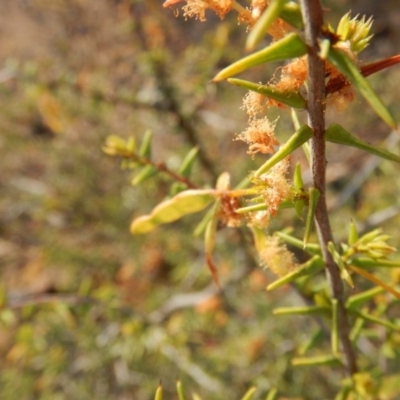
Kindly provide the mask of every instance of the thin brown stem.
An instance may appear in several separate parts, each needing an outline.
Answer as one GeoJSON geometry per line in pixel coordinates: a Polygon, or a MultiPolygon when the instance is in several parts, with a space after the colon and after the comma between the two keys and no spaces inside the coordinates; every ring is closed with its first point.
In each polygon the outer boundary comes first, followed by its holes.
{"type": "Polygon", "coordinates": [[[140,164],[144,166],[150,165],[157,169],[160,172],[164,173],[172,178],[176,182],[180,182],[186,186],[190,189],[198,189],[198,186],[194,183],[187,177],[175,172],[168,168],[164,162],[155,162],[150,159],[146,157],[142,157],[136,154],[127,151],[126,153],[121,151],[117,154],[121,156],[125,159],[131,160],[140,164]]]}
{"type": "Polygon", "coordinates": [[[323,23],[323,14],[321,5],[319,0],[300,0],[305,28],[305,35],[308,48],[308,69],[309,73],[307,101],[308,105],[308,116],[309,124],[314,133],[311,143],[312,165],[313,185],[321,192],[315,213],[315,221],[317,228],[321,247],[326,267],[327,278],[329,282],[332,298],[338,300],[338,322],[340,339],[349,375],[353,375],[357,370],[356,356],[349,336],[350,332],[347,313],[345,307],[345,297],[343,283],[340,275],[340,271],[328,249],[328,243],[334,241],[330,225],[326,201],[326,161],[324,132],[325,134],[325,63],[318,55],[318,41],[323,23]]]}

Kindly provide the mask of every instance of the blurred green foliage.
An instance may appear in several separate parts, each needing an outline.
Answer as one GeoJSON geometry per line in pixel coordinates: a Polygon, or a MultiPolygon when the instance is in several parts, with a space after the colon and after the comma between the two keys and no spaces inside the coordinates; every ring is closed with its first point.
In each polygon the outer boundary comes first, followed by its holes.
{"type": "MultiPolygon", "coordinates": [[[[188,391],[194,390],[207,399],[240,398],[253,383],[264,393],[275,386],[293,398],[316,399],[333,398],[332,384],[342,379],[340,372],[326,367],[317,370],[297,369],[295,374],[288,358],[301,354],[301,345],[321,334],[319,324],[303,317],[273,317],[271,310],[278,305],[304,304],[298,294],[287,287],[270,294],[264,290],[273,278],[261,269],[249,245],[251,239],[243,232],[223,230],[216,241],[219,274],[226,282],[223,294],[219,296],[205,265],[201,241],[190,236],[196,219],[188,218],[157,230],[157,234],[133,238],[128,231],[132,218],[147,213],[167,195],[171,181],[165,176],[136,188],[129,185],[133,173],[102,153],[105,138],[112,133],[140,140],[148,127],[155,133],[153,157],[176,169],[191,147],[199,146],[199,159],[192,176],[199,184],[214,183],[219,172],[229,170],[236,181],[255,164],[243,154],[244,145],[231,141],[245,124],[246,116],[240,110],[242,90],[206,84],[216,72],[243,55],[243,28],[232,17],[217,25],[212,17],[204,24],[177,19],[157,1],[101,0],[1,1],[0,18],[4,44],[0,51],[0,242],[1,290],[0,331],[0,399],[152,399],[158,383],[162,379],[165,398],[175,398],[175,380],[180,378],[188,391]]],[[[400,187],[397,166],[383,161],[368,177],[367,183],[351,196],[333,223],[336,235],[344,237],[350,215],[377,224],[371,217],[377,210],[386,210],[390,218],[382,214],[386,232],[395,236],[391,244],[399,247],[397,198],[400,187]]],[[[389,375],[400,371],[400,336],[397,331],[382,339],[379,330],[371,324],[371,339],[360,348],[367,364],[382,351],[390,358],[380,368],[389,375]]],[[[329,160],[332,165],[330,180],[332,194],[347,185],[353,173],[372,160],[355,149],[337,154],[333,144],[329,160]]],[[[380,143],[389,132],[372,113],[364,113],[365,103],[360,100],[340,118],[368,142],[380,143]]],[[[378,19],[378,44],[367,51],[369,57],[395,54],[393,38],[399,27],[388,17],[396,2],[385,1],[378,19]]],[[[399,93],[392,88],[400,73],[398,69],[370,79],[399,121],[399,93]]],[[[332,6],[339,16],[350,4],[343,0],[332,6]]],[[[251,77],[254,81],[267,73],[256,69],[251,77]]],[[[279,227],[292,223],[283,212],[279,227]]],[[[359,282],[359,290],[372,287],[368,282],[359,282]]],[[[362,10],[363,1],[351,6],[362,10]]],[[[393,306],[393,318],[400,318],[393,306]]]]}

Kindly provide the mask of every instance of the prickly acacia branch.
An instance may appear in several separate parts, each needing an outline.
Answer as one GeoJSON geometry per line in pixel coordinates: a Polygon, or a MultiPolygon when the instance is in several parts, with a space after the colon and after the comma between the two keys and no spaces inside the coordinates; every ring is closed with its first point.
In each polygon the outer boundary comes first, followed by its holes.
{"type": "Polygon", "coordinates": [[[319,0],[301,0],[301,5],[305,27],[305,35],[308,48],[308,66],[309,76],[307,101],[309,125],[313,129],[314,133],[311,143],[313,185],[321,192],[315,214],[315,221],[317,228],[321,247],[326,265],[326,271],[331,290],[332,298],[338,300],[338,322],[340,339],[347,365],[347,370],[350,376],[357,371],[356,356],[349,337],[349,326],[347,313],[345,307],[345,299],[343,283],[340,276],[340,271],[328,249],[328,243],[334,241],[330,225],[326,202],[326,172],[325,141],[324,137],[325,129],[325,63],[318,55],[318,41],[323,23],[322,7],[319,0]]]}

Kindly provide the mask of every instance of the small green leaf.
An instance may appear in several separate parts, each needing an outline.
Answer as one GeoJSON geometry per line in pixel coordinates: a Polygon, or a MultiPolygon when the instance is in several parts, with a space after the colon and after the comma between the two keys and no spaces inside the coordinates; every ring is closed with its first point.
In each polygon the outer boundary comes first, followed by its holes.
{"type": "Polygon", "coordinates": [[[153,176],[158,173],[158,169],[156,168],[152,165],[145,165],[140,171],[132,180],[131,183],[134,186],[138,185],[142,183],[153,176]]]}
{"type": "Polygon", "coordinates": [[[257,389],[257,388],[253,386],[253,387],[250,388],[244,395],[241,400],[252,400],[257,389]]]}
{"type": "Polygon", "coordinates": [[[390,322],[374,316],[366,312],[352,309],[349,309],[349,313],[350,312],[363,319],[369,322],[376,323],[376,324],[384,326],[392,330],[400,331],[400,325],[397,325],[390,322]]]}
{"type": "Polygon", "coordinates": [[[278,236],[287,243],[292,245],[300,249],[307,251],[309,254],[314,255],[321,255],[321,251],[319,245],[315,244],[307,244],[304,248],[303,241],[296,238],[284,232],[279,231],[275,233],[278,236]]]}
{"type": "Polygon", "coordinates": [[[273,61],[278,61],[303,56],[307,51],[307,47],[305,44],[296,33],[291,33],[279,40],[274,42],[266,48],[241,59],[222,70],[212,79],[212,82],[217,82],[238,74],[246,70],[261,64],[273,61]]]}
{"type": "Polygon", "coordinates": [[[266,400],[277,400],[278,390],[277,388],[273,388],[269,390],[266,400]]]}
{"type": "Polygon", "coordinates": [[[340,359],[335,355],[334,355],[328,354],[330,355],[326,355],[311,357],[306,357],[296,358],[292,359],[292,362],[291,362],[293,366],[318,366],[322,365],[341,366],[342,364],[340,359]]]}
{"type": "Polygon", "coordinates": [[[351,296],[348,299],[346,303],[346,308],[353,309],[359,308],[361,306],[366,302],[373,298],[378,294],[384,291],[385,290],[381,287],[378,286],[373,288],[351,296]]]}
{"type": "Polygon", "coordinates": [[[184,395],[183,388],[182,384],[180,380],[178,380],[176,386],[177,391],[179,400],[184,400],[186,399],[184,395]]]}
{"type": "Polygon", "coordinates": [[[144,134],[139,151],[139,155],[142,157],[147,158],[149,159],[151,156],[151,144],[153,136],[153,132],[150,130],[146,130],[146,132],[144,134]]]}
{"type": "Polygon", "coordinates": [[[274,315],[326,315],[329,311],[330,310],[323,306],[312,306],[308,307],[304,306],[305,307],[283,307],[274,309],[273,312],[274,315]]]}
{"type": "Polygon", "coordinates": [[[336,395],[334,400],[350,400],[349,394],[351,393],[352,389],[351,387],[347,386],[346,386],[342,388],[341,389],[336,395]]]}
{"type": "MultiPolygon", "coordinates": [[[[127,151],[127,142],[123,139],[118,136],[114,135],[111,135],[106,138],[105,144],[102,149],[104,153],[105,153],[112,156],[116,155],[125,154],[127,151]]],[[[133,141],[133,145],[131,143],[130,147],[133,147],[133,153],[135,148],[135,143],[133,138],[129,138],[130,143],[133,141]]]]}
{"type": "Polygon", "coordinates": [[[389,260],[383,259],[374,259],[361,257],[359,258],[355,258],[350,261],[350,264],[361,268],[399,268],[400,266],[400,261],[389,260]]]}
{"type": "Polygon", "coordinates": [[[171,199],[169,199],[156,206],[150,215],[140,217],[134,220],[131,225],[131,234],[141,234],[146,233],[154,229],[159,225],[169,223],[177,220],[185,216],[202,210],[210,204],[214,200],[216,195],[214,190],[188,190],[180,193],[171,199]]]}
{"type": "Polygon", "coordinates": [[[280,13],[287,0],[272,0],[252,28],[247,38],[246,45],[246,50],[249,51],[253,50],[254,48],[265,35],[270,27],[279,16],[280,13]]]}
{"type": "Polygon", "coordinates": [[[359,243],[362,244],[368,244],[376,239],[381,235],[383,231],[382,228],[377,228],[373,230],[364,234],[359,240],[359,243]]]}
{"type": "Polygon", "coordinates": [[[299,162],[297,162],[295,167],[293,181],[294,186],[298,189],[302,189],[304,188],[304,184],[302,176],[301,166],[299,162]]]}
{"type": "Polygon", "coordinates": [[[303,243],[304,249],[307,245],[310,237],[315,212],[318,202],[320,195],[320,194],[319,190],[313,187],[309,187],[309,203],[307,216],[306,221],[303,243]]]}
{"type": "Polygon", "coordinates": [[[201,220],[197,225],[193,233],[194,236],[197,237],[203,235],[207,227],[208,223],[211,219],[214,214],[214,209],[212,208],[207,211],[207,212],[201,220]]]}
{"type": "Polygon", "coordinates": [[[332,299],[332,319],[331,338],[331,342],[332,352],[334,355],[338,355],[339,351],[339,336],[338,315],[338,303],[337,299],[332,299]]]}
{"type": "Polygon", "coordinates": [[[329,242],[328,245],[328,249],[329,251],[332,255],[335,262],[338,266],[340,270],[341,274],[341,278],[352,288],[354,288],[354,284],[350,274],[345,263],[344,262],[340,254],[337,250],[333,242],[329,242]]]}
{"type": "Polygon", "coordinates": [[[310,350],[315,347],[319,345],[325,338],[325,334],[323,330],[322,329],[318,329],[309,337],[308,341],[301,345],[301,346],[298,351],[298,355],[303,355],[310,350]]]}
{"type": "Polygon", "coordinates": [[[356,225],[353,220],[350,223],[349,231],[348,240],[349,245],[353,245],[356,243],[359,238],[357,229],[356,225]]]}
{"type": "Polygon", "coordinates": [[[298,199],[300,200],[295,200],[294,206],[295,208],[296,214],[302,221],[303,219],[303,211],[306,204],[306,201],[303,199],[298,199]]]}
{"type": "Polygon", "coordinates": [[[163,393],[161,384],[160,384],[157,389],[156,392],[154,400],[162,400],[163,398],[163,393]]]}
{"type": "Polygon", "coordinates": [[[240,79],[234,78],[229,78],[228,81],[230,83],[242,87],[278,101],[291,107],[299,109],[306,109],[306,101],[301,95],[298,91],[284,91],[280,90],[273,86],[269,86],[256,83],[240,79]]]}
{"type": "Polygon", "coordinates": [[[350,332],[350,339],[352,342],[356,342],[360,334],[363,327],[364,327],[365,321],[361,318],[357,318],[350,332]]]}
{"type": "Polygon", "coordinates": [[[331,47],[328,54],[328,60],[356,87],[375,111],[390,127],[395,128],[397,126],[395,121],[381,100],[372,88],[368,81],[362,75],[358,68],[347,54],[343,51],[337,48],[331,47]]]}
{"type": "Polygon", "coordinates": [[[193,147],[195,148],[191,149],[182,162],[182,163],[179,169],[179,172],[182,176],[189,177],[194,163],[197,158],[199,150],[199,148],[197,147],[193,147]]]}
{"type": "Polygon", "coordinates": [[[400,157],[386,150],[378,148],[367,143],[359,139],[352,135],[346,130],[338,124],[334,123],[326,130],[325,135],[326,140],[330,142],[344,145],[361,149],[382,158],[399,163],[400,163],[400,157]]]}
{"type": "Polygon", "coordinates": [[[304,26],[302,16],[301,10],[299,6],[299,5],[292,1],[291,1],[285,5],[282,10],[280,17],[286,22],[290,25],[298,29],[303,29],[304,26]]]}
{"type": "Polygon", "coordinates": [[[313,133],[312,129],[308,125],[304,125],[292,135],[285,144],[281,146],[277,152],[265,163],[255,172],[254,177],[258,177],[265,173],[280,161],[290,154],[296,149],[306,142],[312,137],[313,133]]]}

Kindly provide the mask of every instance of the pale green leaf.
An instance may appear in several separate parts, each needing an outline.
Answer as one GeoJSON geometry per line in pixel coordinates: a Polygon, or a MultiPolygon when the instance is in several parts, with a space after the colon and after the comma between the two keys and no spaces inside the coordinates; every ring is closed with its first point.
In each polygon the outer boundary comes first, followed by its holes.
{"type": "Polygon", "coordinates": [[[286,22],[290,25],[298,29],[302,29],[304,25],[303,22],[301,10],[298,4],[292,1],[291,1],[284,5],[284,6],[281,12],[280,17],[286,22]]]}
{"type": "Polygon", "coordinates": [[[246,50],[250,51],[254,49],[254,48],[265,35],[270,27],[279,16],[280,13],[287,0],[271,0],[271,1],[260,17],[252,28],[248,36],[246,43],[246,50]]]}
{"type": "Polygon", "coordinates": [[[141,144],[139,151],[139,154],[141,157],[150,158],[151,154],[151,146],[152,142],[153,134],[151,130],[147,130],[145,133],[143,138],[141,144]]]}
{"type": "Polygon", "coordinates": [[[257,177],[265,173],[280,161],[290,154],[299,147],[306,142],[312,137],[313,133],[312,129],[308,125],[304,125],[292,135],[285,144],[281,146],[277,152],[265,163],[255,172],[254,176],[257,177]]]}
{"type": "Polygon", "coordinates": [[[251,387],[244,395],[241,400],[252,400],[254,397],[254,395],[257,389],[256,387],[251,387]]]}
{"type": "Polygon", "coordinates": [[[341,361],[340,360],[336,355],[333,355],[329,354],[331,355],[326,355],[311,357],[306,357],[296,358],[292,359],[292,362],[291,362],[293,366],[312,366],[329,365],[338,366],[342,365],[341,361]]]}
{"type": "Polygon", "coordinates": [[[319,190],[313,187],[309,187],[309,202],[307,215],[304,235],[303,242],[304,248],[307,245],[309,240],[312,228],[315,212],[318,202],[320,195],[320,194],[319,190]]]}
{"type": "Polygon", "coordinates": [[[382,158],[399,163],[400,163],[400,157],[395,154],[388,151],[371,145],[357,138],[351,134],[338,124],[334,123],[326,130],[325,135],[325,139],[330,142],[344,145],[361,149],[382,158]]]}
{"type": "Polygon", "coordinates": [[[212,82],[217,82],[228,78],[258,65],[273,61],[277,61],[289,59],[302,56],[307,53],[307,48],[305,44],[296,33],[291,33],[279,40],[274,42],[266,48],[241,59],[222,70],[212,79],[212,82]]]}
{"type": "Polygon", "coordinates": [[[152,165],[145,165],[140,171],[132,180],[131,183],[134,186],[138,185],[142,183],[153,176],[158,173],[158,169],[152,165]]]}
{"type": "Polygon", "coordinates": [[[188,190],[178,194],[174,197],[163,202],[156,207],[154,209],[150,215],[140,217],[134,220],[131,225],[131,234],[141,234],[149,232],[161,224],[169,223],[178,220],[186,215],[201,211],[206,207],[214,200],[216,195],[214,190],[188,190]]]}
{"type": "Polygon", "coordinates": [[[185,157],[179,169],[179,172],[182,176],[189,177],[191,173],[194,163],[196,160],[198,155],[199,149],[198,147],[194,147],[194,148],[190,150],[188,154],[185,157]]]}
{"type": "Polygon", "coordinates": [[[331,47],[328,53],[328,60],[352,83],[359,91],[380,117],[392,128],[396,128],[397,124],[386,107],[368,82],[348,55],[343,51],[337,48],[331,47]]]}

